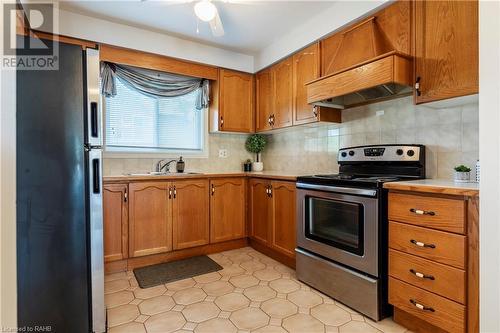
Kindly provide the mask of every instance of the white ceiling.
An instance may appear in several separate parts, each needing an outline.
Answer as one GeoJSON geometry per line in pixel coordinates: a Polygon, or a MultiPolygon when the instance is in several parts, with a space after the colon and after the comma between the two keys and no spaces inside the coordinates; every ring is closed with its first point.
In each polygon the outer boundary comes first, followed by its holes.
{"type": "Polygon", "coordinates": [[[199,34],[197,34],[197,20],[193,10],[194,2],[174,1],[160,1],[150,0],[145,1],[69,1],[60,3],[61,9],[120,23],[168,34],[238,52],[249,54],[257,53],[295,28],[299,23],[319,14],[334,5],[334,1],[243,1],[239,0],[219,1],[214,1],[219,11],[226,34],[222,37],[213,37],[206,22],[199,21],[199,34]]]}

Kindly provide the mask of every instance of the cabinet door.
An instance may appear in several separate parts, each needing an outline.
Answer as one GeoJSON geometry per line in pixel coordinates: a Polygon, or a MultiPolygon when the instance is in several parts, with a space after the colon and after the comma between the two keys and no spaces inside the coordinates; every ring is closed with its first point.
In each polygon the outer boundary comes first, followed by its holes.
{"type": "Polygon", "coordinates": [[[138,182],[129,184],[129,253],[130,257],[135,257],[166,252],[172,250],[171,203],[168,192],[169,182],[138,182]]]}
{"type": "Polygon", "coordinates": [[[271,128],[269,121],[270,117],[273,112],[274,105],[273,98],[273,86],[272,73],[270,69],[266,69],[256,74],[256,131],[261,131],[270,130],[271,128]]]}
{"type": "Polygon", "coordinates": [[[103,222],[104,254],[104,261],[107,262],[124,259],[128,258],[128,215],[127,188],[127,184],[107,184],[103,186],[103,222]]]}
{"type": "Polygon", "coordinates": [[[419,89],[415,95],[415,103],[421,103],[461,96],[478,93],[478,1],[415,1],[415,77],[419,84],[419,89]]]}
{"type": "Polygon", "coordinates": [[[305,84],[306,83],[319,77],[320,73],[320,64],[319,43],[315,43],[293,55],[293,124],[296,125],[318,121],[318,113],[313,107],[313,106],[307,103],[307,92],[305,84]]]}
{"type": "Polygon", "coordinates": [[[220,107],[220,112],[219,131],[252,133],[254,129],[254,111],[253,104],[254,86],[253,75],[246,73],[223,69],[220,69],[219,73],[220,95],[219,99],[220,107]]]}
{"type": "Polygon", "coordinates": [[[273,128],[280,128],[290,126],[292,125],[293,111],[293,105],[292,101],[293,97],[293,66],[292,57],[290,57],[273,66],[273,68],[274,102],[274,111],[272,115],[273,121],[273,128]]]}
{"type": "Polygon", "coordinates": [[[208,244],[209,242],[209,181],[201,178],[196,180],[190,180],[173,182],[173,198],[172,202],[173,206],[172,220],[173,224],[173,246],[174,250],[188,248],[208,244]]]}
{"type": "Polygon", "coordinates": [[[227,178],[225,179],[216,179],[211,181],[210,212],[210,243],[215,243],[229,240],[242,238],[246,236],[246,180],[243,178],[227,178]]]}
{"type": "Polygon", "coordinates": [[[272,181],[273,222],[272,245],[274,248],[287,255],[293,257],[295,256],[296,240],[296,194],[295,183],[290,182],[272,181]]]}
{"type": "Polygon", "coordinates": [[[271,212],[270,197],[267,192],[270,182],[266,180],[256,179],[251,179],[249,183],[250,208],[250,236],[255,239],[265,244],[270,245],[271,239],[271,212]]]}

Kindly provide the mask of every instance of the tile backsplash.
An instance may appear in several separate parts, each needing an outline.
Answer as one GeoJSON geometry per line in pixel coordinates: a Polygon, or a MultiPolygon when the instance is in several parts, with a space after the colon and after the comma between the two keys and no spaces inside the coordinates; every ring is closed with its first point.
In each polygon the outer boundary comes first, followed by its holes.
{"type": "MultiPolygon", "coordinates": [[[[464,98],[456,100],[452,107],[439,107],[435,105],[413,105],[412,96],[345,110],[343,110],[341,124],[320,124],[300,126],[281,130],[268,135],[268,144],[263,154],[265,170],[293,172],[298,174],[333,173],[339,171],[336,161],[338,150],[345,147],[369,144],[400,143],[426,144],[427,178],[452,178],[454,165],[465,164],[473,169],[479,154],[478,98],[464,98]]],[[[240,171],[242,161],[254,157],[244,149],[245,135],[209,134],[209,158],[186,158],[186,170],[205,172],[223,172],[240,171]],[[229,154],[228,158],[218,158],[218,149],[227,149],[229,154]]],[[[104,175],[112,175],[153,170],[158,159],[114,159],[106,158],[104,165],[104,175]]]]}
{"type": "Polygon", "coordinates": [[[399,99],[343,110],[341,124],[321,124],[314,127],[295,127],[270,136],[269,144],[263,156],[266,169],[291,171],[299,173],[326,172],[334,173],[338,171],[336,160],[338,149],[346,147],[369,144],[400,143],[426,144],[426,172],[428,178],[452,178],[454,165],[464,164],[474,169],[479,153],[478,98],[463,98],[457,101],[458,106],[437,108],[426,105],[418,106],[413,105],[411,96],[399,99]]]}
{"type": "MultiPolygon", "coordinates": [[[[209,149],[209,153],[207,158],[184,158],[186,171],[203,172],[237,172],[242,170],[242,162],[249,158],[253,158],[253,154],[246,151],[244,146],[247,135],[229,134],[210,134],[208,143],[209,149]],[[226,149],[228,153],[228,158],[218,158],[219,149],[226,149]]],[[[119,175],[127,173],[154,171],[156,164],[160,158],[104,158],[103,171],[105,176],[110,175],[119,175]]],[[[175,171],[175,164],[172,164],[170,169],[175,171]]]]}

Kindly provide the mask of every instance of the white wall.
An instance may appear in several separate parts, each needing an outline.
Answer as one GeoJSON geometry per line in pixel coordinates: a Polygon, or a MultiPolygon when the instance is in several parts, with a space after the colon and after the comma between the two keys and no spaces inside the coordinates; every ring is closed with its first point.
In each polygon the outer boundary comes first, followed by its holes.
{"type": "Polygon", "coordinates": [[[365,15],[367,13],[375,10],[389,0],[355,1],[344,1],[337,2],[326,10],[304,22],[300,23],[286,35],[281,37],[277,40],[259,52],[255,57],[255,72],[269,65],[315,41],[328,34],[342,27],[353,20],[365,15]]]}
{"type": "Polygon", "coordinates": [[[479,130],[481,173],[480,194],[480,328],[481,332],[495,333],[500,331],[500,222],[499,218],[500,194],[500,79],[500,23],[498,19],[500,15],[500,1],[481,1],[479,14],[480,30],[480,68],[479,77],[480,81],[479,112],[480,121],[479,130]]]}
{"type": "Polygon", "coordinates": [[[16,105],[15,93],[16,95],[16,78],[15,71],[9,70],[0,70],[0,190],[0,332],[2,327],[9,328],[17,327],[17,296],[16,273],[16,208],[15,204],[16,196],[16,105]]]}
{"type": "Polygon", "coordinates": [[[155,32],[78,14],[72,12],[61,10],[59,18],[59,33],[62,35],[90,40],[109,44],[173,57],[228,68],[249,72],[253,72],[254,69],[253,56],[230,51],[199,43],[155,32]]]}

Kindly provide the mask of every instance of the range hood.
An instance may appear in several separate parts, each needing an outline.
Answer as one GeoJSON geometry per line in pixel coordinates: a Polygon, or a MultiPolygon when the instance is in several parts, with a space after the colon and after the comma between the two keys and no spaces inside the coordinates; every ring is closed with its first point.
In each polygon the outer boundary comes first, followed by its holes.
{"type": "Polygon", "coordinates": [[[394,50],[378,29],[375,17],[371,17],[342,33],[341,41],[333,60],[336,70],[332,73],[310,82],[306,84],[307,92],[307,100],[309,104],[341,109],[412,94],[412,57],[394,50]]]}

